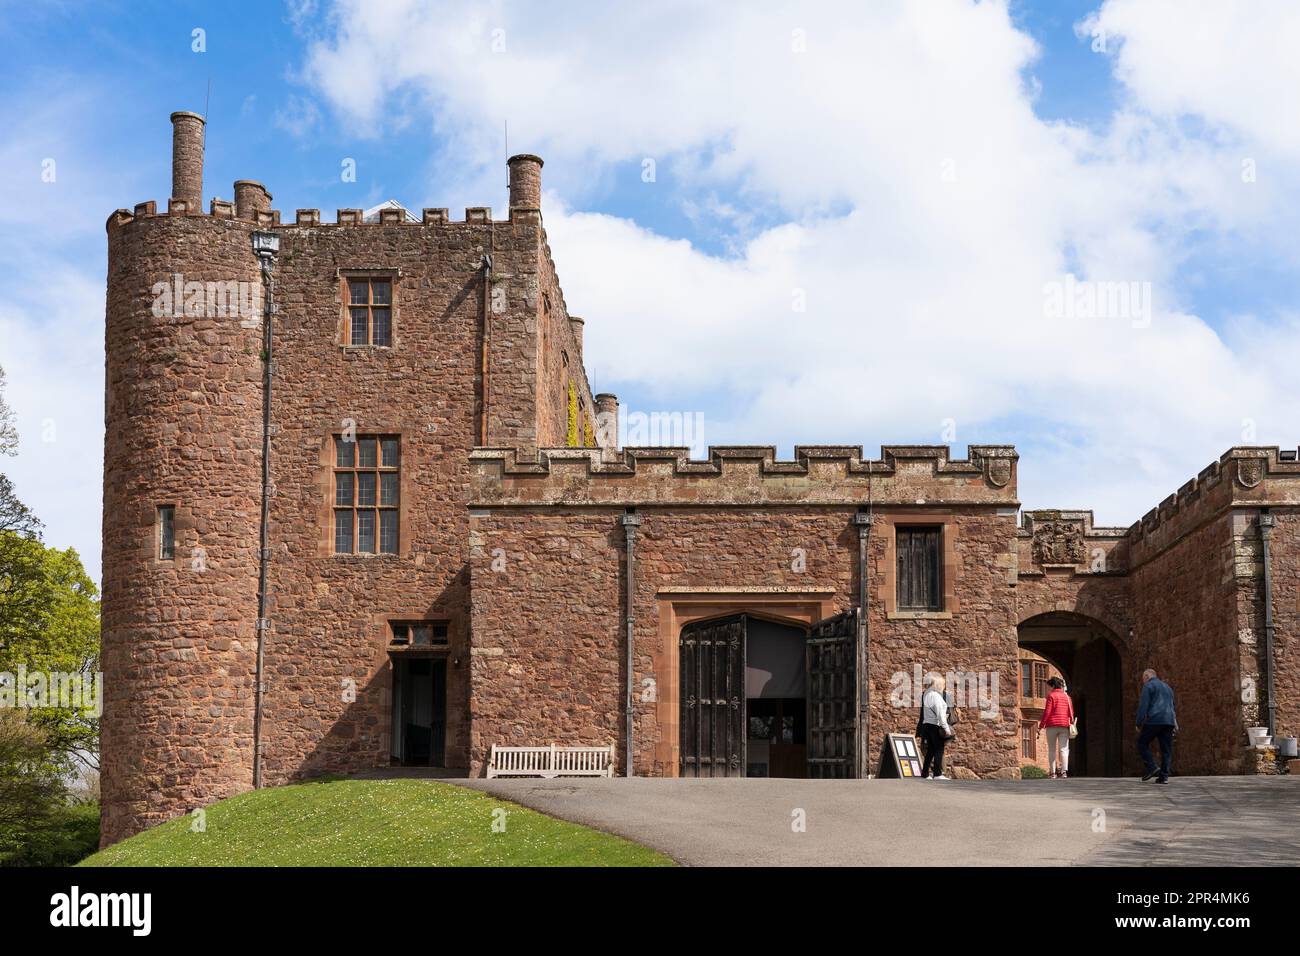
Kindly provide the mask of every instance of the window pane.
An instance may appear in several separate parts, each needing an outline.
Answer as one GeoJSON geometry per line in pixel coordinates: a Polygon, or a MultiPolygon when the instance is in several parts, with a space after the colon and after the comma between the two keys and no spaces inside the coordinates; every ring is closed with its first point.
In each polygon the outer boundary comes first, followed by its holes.
{"type": "Polygon", "coordinates": [[[336,476],[336,493],[335,504],[350,506],[354,503],[354,474],[346,472],[338,472],[336,476]]]}
{"type": "Polygon", "coordinates": [[[373,329],[372,344],[378,346],[391,346],[391,311],[386,308],[375,308],[373,312],[373,329]]]}
{"type": "Polygon", "coordinates": [[[388,280],[378,281],[371,282],[372,299],[372,303],[378,305],[386,305],[391,303],[391,284],[388,280]]]}
{"type": "Polygon", "coordinates": [[[381,441],[382,457],[382,465],[385,467],[398,467],[398,439],[384,439],[381,441]]]}
{"type": "Polygon", "coordinates": [[[398,516],[396,510],[390,509],[380,510],[380,553],[396,554],[398,550],[398,516]]]}
{"type": "Polygon", "coordinates": [[[372,468],[377,467],[377,441],[373,438],[363,438],[358,441],[359,451],[358,466],[363,468],[368,467],[372,468]]]}
{"type": "Polygon", "coordinates": [[[335,553],[352,553],[352,522],[353,512],[349,510],[335,510],[335,553]]]}
{"type": "Polygon", "coordinates": [[[431,627],[427,624],[413,624],[411,628],[413,639],[412,644],[419,646],[421,645],[426,646],[431,643],[431,627]]]}
{"type": "Polygon", "coordinates": [[[395,624],[392,626],[393,634],[393,643],[404,644],[409,643],[409,630],[408,625],[402,624],[395,624]]]}
{"type": "Polygon", "coordinates": [[[381,473],[380,478],[380,505],[395,506],[398,502],[398,475],[394,473],[381,473]]]}
{"type": "Polygon", "coordinates": [[[376,504],[375,498],[376,488],[376,475],[372,473],[357,473],[357,506],[372,506],[376,504]]]}
{"type": "Polygon", "coordinates": [[[362,305],[367,304],[368,283],[364,280],[351,280],[349,284],[350,303],[362,305]]]}
{"type": "Polygon", "coordinates": [[[375,511],[357,511],[357,553],[375,553],[375,511]]]}
{"type": "Polygon", "coordinates": [[[941,543],[940,530],[932,528],[899,528],[896,539],[898,591],[897,596],[899,607],[904,609],[937,611],[942,609],[941,587],[941,575],[939,563],[939,552],[941,543]]]}
{"type": "Polygon", "coordinates": [[[356,445],[354,441],[349,441],[341,437],[336,438],[336,467],[354,467],[356,445]]]}
{"type": "Polygon", "coordinates": [[[434,623],[432,626],[433,636],[432,643],[437,644],[448,644],[448,625],[445,623],[434,623]]]}
{"type": "Polygon", "coordinates": [[[159,532],[159,560],[174,560],[174,506],[163,506],[158,508],[159,532]]]}
{"type": "Polygon", "coordinates": [[[364,308],[352,308],[350,312],[351,316],[351,332],[350,345],[369,345],[368,330],[368,310],[364,308]]]}

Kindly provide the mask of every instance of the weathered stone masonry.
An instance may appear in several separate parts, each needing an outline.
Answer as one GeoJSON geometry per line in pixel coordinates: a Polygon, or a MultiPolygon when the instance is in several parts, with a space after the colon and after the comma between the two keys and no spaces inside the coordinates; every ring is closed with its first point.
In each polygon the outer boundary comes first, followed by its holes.
{"type": "Polygon", "coordinates": [[[634,772],[671,777],[680,771],[678,645],[682,627],[738,611],[803,627],[857,605],[859,516],[868,511],[868,745],[914,724],[915,712],[890,700],[897,677],[917,668],[997,675],[992,713],[963,727],[949,762],[959,776],[1017,776],[1019,766],[1017,644],[1064,653],[1073,688],[1089,705],[1083,740],[1090,772],[1132,772],[1131,729],[1141,670],[1152,665],[1175,684],[1182,724],[1177,767],[1181,772],[1254,773],[1264,765],[1245,749],[1244,727],[1267,721],[1266,607],[1271,599],[1277,733],[1300,733],[1300,463],[1277,448],[1234,448],[1130,529],[1095,527],[1087,511],[1018,512],[1018,456],[1010,446],[973,446],[963,459],[938,446],[891,446],[869,461],[858,447],[803,447],[786,463],[766,447],[715,448],[700,462],[681,449],[612,448],[616,397],[593,394],[583,365],[582,320],[569,314],[541,219],[541,159],[513,157],[509,218],[475,207],[453,222],[445,211],[339,210],[334,223],[308,208],[283,224],[266,187],[245,179],[202,212],[203,118],[181,112],[173,118],[173,189],[165,214],[149,201],[108,219],[103,621],[103,842],[252,787],[263,396],[262,313],[213,314],[202,297],[158,308],[159,284],[262,283],[251,234],[275,233],[269,576],[261,768],[267,784],[388,765],[393,742],[393,621],[446,621],[445,764],[479,774],[492,743],[613,745],[625,769],[626,613],[633,613],[634,772]],[[399,439],[399,534],[396,554],[334,554],[332,533],[333,442],[345,430],[399,439]],[[895,545],[898,527],[941,526],[942,609],[931,613],[898,610],[895,545]],[[350,347],[343,294],[348,276],[389,277],[393,292],[391,346],[350,347]],[[157,512],[176,508],[176,557],[159,560],[157,512]],[[626,516],[638,517],[633,607],[626,607],[626,516]],[[1263,535],[1268,522],[1271,595],[1265,595],[1263,535]]]}

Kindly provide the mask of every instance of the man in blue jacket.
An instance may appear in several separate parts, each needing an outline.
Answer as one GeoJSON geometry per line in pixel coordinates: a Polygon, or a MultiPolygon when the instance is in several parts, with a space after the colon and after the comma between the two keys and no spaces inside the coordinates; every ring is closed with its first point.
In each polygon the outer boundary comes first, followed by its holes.
{"type": "Polygon", "coordinates": [[[1173,739],[1177,729],[1173,691],[1166,683],[1160,680],[1153,668],[1143,672],[1143,684],[1136,719],[1138,732],[1137,749],[1145,769],[1142,780],[1146,781],[1155,777],[1158,784],[1167,784],[1169,779],[1173,739]],[[1152,739],[1158,740],[1161,751],[1161,762],[1158,770],[1150,750],[1152,739]]]}

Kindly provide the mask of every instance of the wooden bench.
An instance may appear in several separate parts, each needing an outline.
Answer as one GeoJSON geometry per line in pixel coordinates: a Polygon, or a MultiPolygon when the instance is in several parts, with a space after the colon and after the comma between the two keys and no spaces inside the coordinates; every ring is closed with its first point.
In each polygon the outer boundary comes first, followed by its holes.
{"type": "Polygon", "coordinates": [[[510,776],[533,776],[547,778],[566,776],[589,776],[614,777],[614,746],[596,747],[518,747],[493,745],[486,775],[490,778],[510,776]]]}

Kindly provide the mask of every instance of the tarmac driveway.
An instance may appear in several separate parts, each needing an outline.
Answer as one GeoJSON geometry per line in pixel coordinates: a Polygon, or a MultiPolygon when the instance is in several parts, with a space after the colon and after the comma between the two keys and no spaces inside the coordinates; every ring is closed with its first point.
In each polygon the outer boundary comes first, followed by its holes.
{"type": "Polygon", "coordinates": [[[690,865],[1296,865],[1300,860],[1300,777],[1175,777],[1168,786],[1122,778],[1007,781],[797,780],[765,779],[485,779],[453,781],[542,812],[630,838],[690,865]]]}

